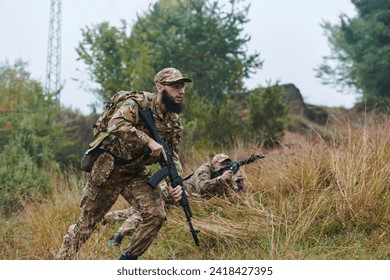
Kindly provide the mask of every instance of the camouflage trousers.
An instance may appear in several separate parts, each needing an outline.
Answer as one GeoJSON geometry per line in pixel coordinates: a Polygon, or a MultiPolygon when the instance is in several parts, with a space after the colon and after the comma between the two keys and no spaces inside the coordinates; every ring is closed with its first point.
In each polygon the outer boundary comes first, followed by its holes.
{"type": "Polygon", "coordinates": [[[109,223],[111,224],[118,220],[124,220],[124,221],[118,230],[123,236],[131,235],[136,229],[139,225],[142,220],[142,218],[138,211],[135,208],[131,207],[130,208],[122,210],[111,211],[104,216],[104,223],[109,223]]]}
{"type": "MultiPolygon", "coordinates": [[[[56,256],[57,259],[71,259],[79,250],[83,244],[89,238],[99,222],[101,222],[107,213],[121,194],[128,201],[130,205],[137,210],[141,218],[138,225],[135,229],[130,244],[123,253],[139,256],[145,252],[154,240],[163,224],[166,217],[166,213],[160,189],[152,189],[147,183],[150,176],[142,167],[139,172],[129,173],[120,172],[118,168],[112,166],[108,173],[105,169],[105,165],[100,166],[95,162],[93,169],[88,178],[83,191],[83,196],[80,203],[81,213],[76,223],[70,226],[67,232],[64,236],[62,245],[56,256]]],[[[99,156],[98,161],[106,161],[105,156],[99,156]]]]}

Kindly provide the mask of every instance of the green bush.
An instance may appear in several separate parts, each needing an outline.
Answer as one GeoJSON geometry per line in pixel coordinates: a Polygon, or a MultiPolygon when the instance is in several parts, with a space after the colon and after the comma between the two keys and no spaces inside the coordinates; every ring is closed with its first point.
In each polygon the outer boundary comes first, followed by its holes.
{"type": "Polygon", "coordinates": [[[43,150],[34,158],[26,148],[25,141],[31,143],[30,147],[35,146],[32,140],[26,135],[19,135],[4,146],[0,154],[0,159],[1,163],[0,168],[0,204],[1,214],[5,216],[9,216],[16,211],[21,209],[23,200],[33,197],[37,194],[46,194],[50,192],[50,187],[48,183],[52,172],[47,172],[54,166],[48,155],[48,151],[43,150]]]}
{"type": "Polygon", "coordinates": [[[244,140],[243,142],[249,144],[257,143],[255,144],[269,147],[278,144],[283,136],[287,121],[287,105],[283,88],[277,85],[266,88],[259,88],[250,92],[244,97],[236,95],[234,98],[226,94],[220,102],[211,102],[206,98],[199,97],[195,92],[191,91],[186,93],[185,108],[183,113],[184,125],[185,126],[183,144],[186,150],[192,147],[198,147],[211,146],[215,148],[231,148],[236,146],[238,141],[244,140]]]}
{"type": "Polygon", "coordinates": [[[184,135],[183,144],[186,149],[190,147],[202,147],[206,146],[221,147],[233,147],[238,137],[244,133],[245,134],[244,124],[242,120],[241,109],[237,107],[233,99],[227,95],[219,102],[212,102],[207,98],[201,97],[194,92],[186,93],[185,104],[185,108],[183,113],[184,125],[184,135]]]}
{"type": "Polygon", "coordinates": [[[246,98],[249,111],[249,116],[246,121],[248,129],[248,133],[252,136],[251,138],[259,145],[263,145],[267,147],[277,145],[283,136],[287,119],[287,104],[284,90],[279,84],[265,88],[258,88],[248,93],[246,98]]]}
{"type": "Polygon", "coordinates": [[[66,163],[81,157],[79,152],[76,158],[74,147],[79,148],[82,141],[76,137],[80,137],[80,126],[75,127],[69,125],[67,114],[50,95],[45,94],[40,83],[30,78],[30,73],[25,69],[26,65],[23,61],[18,61],[13,65],[6,63],[0,66],[0,132],[0,185],[0,198],[1,214],[8,215],[15,210],[20,209],[22,200],[33,197],[34,193],[41,195],[49,192],[50,172],[61,163],[66,163]]]}

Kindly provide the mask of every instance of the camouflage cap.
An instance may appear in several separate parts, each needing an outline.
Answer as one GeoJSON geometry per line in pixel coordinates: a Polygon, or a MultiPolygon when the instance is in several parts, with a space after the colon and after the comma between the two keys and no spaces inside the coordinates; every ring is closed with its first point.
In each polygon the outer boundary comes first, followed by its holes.
{"type": "Polygon", "coordinates": [[[212,162],[210,163],[214,164],[217,163],[221,163],[227,160],[231,161],[231,160],[228,155],[224,154],[225,153],[219,153],[221,154],[217,154],[212,158],[212,162]]]}
{"type": "Polygon", "coordinates": [[[171,68],[165,68],[158,72],[155,76],[154,81],[155,83],[159,83],[164,85],[168,85],[173,84],[177,82],[181,82],[190,83],[193,81],[190,78],[186,77],[184,77],[180,71],[174,68],[170,67],[171,68]]]}

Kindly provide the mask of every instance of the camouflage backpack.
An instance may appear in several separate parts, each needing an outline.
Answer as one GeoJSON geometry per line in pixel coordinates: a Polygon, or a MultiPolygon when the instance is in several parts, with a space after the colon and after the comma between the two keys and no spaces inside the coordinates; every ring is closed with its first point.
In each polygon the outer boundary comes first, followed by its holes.
{"type": "Polygon", "coordinates": [[[152,99],[149,97],[150,93],[143,92],[127,91],[120,91],[107,100],[103,111],[93,126],[93,131],[95,139],[89,144],[89,148],[85,153],[81,161],[81,169],[89,173],[96,159],[102,152],[103,150],[97,149],[104,139],[106,139],[112,131],[116,129],[116,124],[108,127],[108,123],[111,118],[127,99],[131,98],[143,107],[146,105],[145,101],[149,101],[152,99]]]}

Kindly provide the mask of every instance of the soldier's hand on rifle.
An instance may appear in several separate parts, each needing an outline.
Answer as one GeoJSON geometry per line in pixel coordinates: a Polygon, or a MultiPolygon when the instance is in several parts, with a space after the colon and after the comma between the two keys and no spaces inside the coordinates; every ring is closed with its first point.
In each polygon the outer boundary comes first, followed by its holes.
{"type": "Polygon", "coordinates": [[[154,157],[158,157],[161,155],[163,156],[166,161],[167,159],[167,157],[162,145],[161,145],[158,143],[153,139],[149,137],[148,140],[147,145],[150,151],[150,155],[154,157]]]}
{"type": "Polygon", "coordinates": [[[181,186],[177,186],[176,188],[173,188],[169,182],[168,187],[168,191],[170,195],[175,201],[176,202],[180,201],[181,200],[183,191],[181,186]]]}
{"type": "Polygon", "coordinates": [[[233,172],[232,170],[226,170],[221,176],[221,180],[225,182],[231,180],[232,180],[233,172]]]}
{"type": "Polygon", "coordinates": [[[237,171],[235,178],[235,180],[244,180],[244,174],[242,170],[241,169],[237,171]]]}

